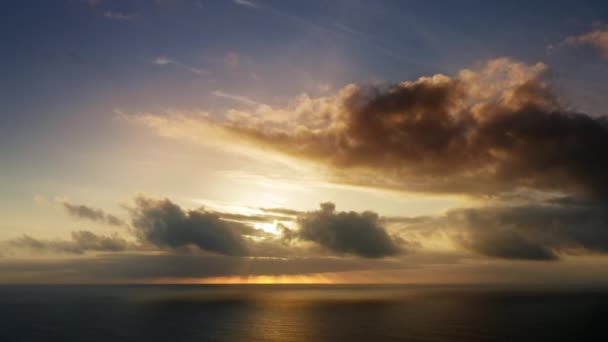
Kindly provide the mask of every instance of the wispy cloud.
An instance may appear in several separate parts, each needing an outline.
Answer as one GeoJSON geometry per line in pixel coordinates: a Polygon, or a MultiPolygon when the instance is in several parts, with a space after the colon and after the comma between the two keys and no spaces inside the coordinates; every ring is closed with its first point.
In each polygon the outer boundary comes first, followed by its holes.
{"type": "Polygon", "coordinates": [[[120,226],[124,225],[124,222],[116,216],[109,214],[105,212],[101,209],[91,207],[83,205],[72,204],[67,202],[61,202],[64,208],[68,214],[76,218],[89,220],[115,226],[120,226]]]}
{"type": "Polygon", "coordinates": [[[162,57],[157,57],[153,62],[154,64],[161,65],[165,65],[173,63],[173,61],[165,57],[164,57],[160,56],[162,57]]]}
{"type": "Polygon", "coordinates": [[[153,60],[153,64],[160,66],[173,65],[183,69],[187,70],[192,73],[196,74],[200,76],[206,75],[210,73],[208,70],[201,68],[194,67],[172,59],[162,56],[160,56],[153,60]]]}
{"type": "Polygon", "coordinates": [[[81,230],[71,232],[71,239],[60,239],[52,240],[35,238],[28,235],[24,235],[20,238],[7,241],[6,244],[11,248],[27,249],[40,252],[60,253],[81,254],[89,251],[104,252],[117,252],[135,248],[133,244],[115,234],[113,235],[99,235],[87,230],[81,230]]]}
{"type": "Polygon", "coordinates": [[[253,8],[257,8],[258,6],[259,5],[251,1],[245,0],[233,0],[233,3],[238,5],[253,8]]]}
{"type": "Polygon", "coordinates": [[[572,36],[567,37],[562,43],[562,45],[576,46],[583,45],[588,45],[593,47],[603,54],[602,55],[608,59],[608,28],[598,28],[590,32],[584,34],[572,36]]]}
{"type": "MultiPolygon", "coordinates": [[[[320,33],[338,38],[365,44],[377,51],[388,57],[414,65],[425,66],[429,66],[428,62],[423,60],[412,58],[406,53],[397,49],[390,45],[381,43],[383,39],[370,33],[359,30],[351,26],[337,22],[338,23],[325,23],[309,19],[304,16],[294,14],[271,5],[265,4],[262,6],[256,3],[246,0],[232,0],[235,4],[246,7],[262,9],[270,14],[289,21],[296,25],[301,26],[320,33]]],[[[410,24],[411,29],[417,33],[428,38],[428,33],[424,32],[415,24],[410,24]]],[[[415,22],[415,20],[409,16],[407,21],[415,22]]]]}
{"type": "Polygon", "coordinates": [[[244,96],[233,94],[227,93],[220,90],[216,90],[212,92],[212,96],[213,95],[217,97],[225,98],[249,105],[260,105],[262,104],[249,98],[244,96]]]}
{"type": "Polygon", "coordinates": [[[131,20],[134,16],[130,15],[120,12],[114,11],[109,10],[104,12],[104,17],[110,20],[125,21],[131,20]]]}

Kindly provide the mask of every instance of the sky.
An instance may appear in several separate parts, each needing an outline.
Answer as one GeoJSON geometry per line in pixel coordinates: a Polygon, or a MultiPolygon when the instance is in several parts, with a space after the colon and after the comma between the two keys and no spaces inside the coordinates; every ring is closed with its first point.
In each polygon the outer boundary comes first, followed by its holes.
{"type": "Polygon", "coordinates": [[[472,283],[605,284],[608,246],[608,81],[608,6],[602,1],[425,2],[421,1],[115,0],[3,1],[1,10],[9,15],[0,23],[0,205],[0,283],[472,283]]]}

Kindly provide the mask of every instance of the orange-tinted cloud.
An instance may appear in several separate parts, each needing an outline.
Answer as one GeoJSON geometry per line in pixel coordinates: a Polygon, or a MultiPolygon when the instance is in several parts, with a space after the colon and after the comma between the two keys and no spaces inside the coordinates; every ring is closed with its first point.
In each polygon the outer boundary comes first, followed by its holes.
{"type": "Polygon", "coordinates": [[[569,45],[586,45],[591,46],[597,49],[604,57],[608,58],[608,29],[599,28],[587,33],[579,35],[567,37],[562,44],[569,45]]]}
{"type": "Polygon", "coordinates": [[[349,84],[335,96],[312,99],[303,95],[293,109],[276,111],[269,108],[259,108],[219,123],[228,131],[252,143],[291,155],[319,162],[332,167],[337,181],[375,186],[391,187],[411,191],[480,194],[495,194],[524,188],[545,191],[562,191],[580,195],[608,197],[608,149],[608,120],[574,112],[562,105],[546,78],[546,67],[542,64],[528,65],[503,58],[491,61],[476,70],[464,70],[452,77],[437,75],[386,87],[361,87],[349,84]]]}

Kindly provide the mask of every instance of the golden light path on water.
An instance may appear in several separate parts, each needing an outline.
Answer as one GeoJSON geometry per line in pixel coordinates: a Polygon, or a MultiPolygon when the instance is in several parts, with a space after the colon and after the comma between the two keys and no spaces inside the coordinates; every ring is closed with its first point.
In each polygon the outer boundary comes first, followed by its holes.
{"type": "Polygon", "coordinates": [[[163,278],[152,281],[152,283],[159,284],[333,284],[337,282],[330,276],[322,274],[302,274],[300,275],[263,275],[241,276],[210,277],[208,278],[182,278],[178,279],[170,278],[163,278]]]}

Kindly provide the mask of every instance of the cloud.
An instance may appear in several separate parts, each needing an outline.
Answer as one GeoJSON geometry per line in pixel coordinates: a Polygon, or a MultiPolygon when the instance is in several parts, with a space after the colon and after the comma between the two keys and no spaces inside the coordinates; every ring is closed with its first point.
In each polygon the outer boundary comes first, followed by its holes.
{"type": "Polygon", "coordinates": [[[258,6],[257,4],[251,1],[245,0],[233,0],[233,3],[237,5],[244,6],[244,7],[257,8],[258,6]]]}
{"type": "Polygon", "coordinates": [[[562,45],[568,45],[572,46],[587,45],[591,46],[597,49],[604,57],[608,58],[608,30],[599,28],[584,34],[573,36],[569,36],[563,41],[562,45]]]}
{"type": "Polygon", "coordinates": [[[229,113],[225,121],[210,124],[219,125],[242,139],[293,156],[313,160],[328,166],[333,170],[335,181],[339,182],[412,191],[475,194],[496,194],[522,189],[569,192],[579,196],[608,197],[608,150],[602,147],[608,145],[608,120],[574,112],[563,106],[552,89],[547,77],[547,67],[542,64],[529,65],[503,58],[490,61],[475,70],[462,70],[454,76],[436,75],[385,87],[363,87],[348,85],[332,97],[313,98],[302,96],[293,108],[277,110],[271,108],[249,112],[229,113]]]}
{"type": "Polygon", "coordinates": [[[165,57],[161,56],[154,59],[153,63],[157,65],[165,65],[173,63],[173,61],[165,57]]]}
{"type": "Polygon", "coordinates": [[[133,16],[125,14],[125,13],[113,11],[108,10],[104,12],[104,17],[110,20],[123,21],[127,21],[132,20],[133,16]]]}
{"type": "Polygon", "coordinates": [[[9,247],[22,249],[26,249],[38,252],[82,254],[88,251],[117,252],[133,248],[135,247],[124,239],[116,235],[108,236],[102,235],[98,235],[92,232],[85,230],[71,232],[71,240],[55,239],[57,240],[39,239],[24,234],[21,238],[10,240],[6,243],[9,247]]]}
{"type": "Polygon", "coordinates": [[[164,249],[171,249],[189,246],[197,246],[202,250],[232,256],[243,256],[247,255],[260,256],[293,257],[315,253],[298,243],[303,241],[317,244],[333,252],[376,258],[398,254],[400,250],[397,241],[386,232],[378,215],[372,212],[335,212],[332,203],[323,203],[321,211],[303,212],[290,209],[266,209],[271,215],[244,215],[236,213],[225,213],[200,210],[186,211],[167,199],[159,200],[139,196],[135,198],[135,207],[130,209],[135,233],[144,244],[151,244],[164,249]],[[278,236],[253,227],[258,223],[273,223],[278,236]],[[292,222],[294,229],[289,229],[280,222],[292,222]]]}
{"type": "Polygon", "coordinates": [[[248,254],[246,242],[242,235],[253,229],[249,226],[236,222],[222,220],[218,214],[201,211],[186,211],[167,199],[159,200],[138,196],[135,200],[135,207],[131,208],[132,222],[135,232],[141,240],[155,245],[162,248],[177,248],[192,245],[206,251],[227,255],[240,256],[248,254]]]}
{"type": "Polygon", "coordinates": [[[132,283],[164,280],[169,281],[192,280],[213,277],[235,276],[245,278],[258,275],[273,276],[336,272],[344,272],[356,270],[368,270],[395,269],[400,265],[389,260],[341,259],[328,257],[284,258],[269,258],[233,257],[217,255],[185,254],[129,254],[104,254],[91,258],[83,257],[60,260],[12,260],[0,259],[0,283],[28,281],[26,282],[59,283],[74,283],[91,282],[96,283],[117,282],[132,283]]]}
{"type": "MultiPolygon", "coordinates": [[[[260,209],[265,214],[247,215],[231,212],[211,212],[203,210],[186,210],[167,199],[155,199],[139,195],[129,209],[133,227],[130,231],[139,243],[131,242],[116,235],[102,235],[87,231],[74,231],[69,239],[41,239],[26,235],[3,243],[2,247],[9,252],[0,264],[0,268],[8,271],[0,279],[20,279],[30,273],[21,274],[9,268],[19,260],[12,260],[13,252],[28,251],[38,254],[86,254],[78,257],[88,260],[65,260],[50,265],[40,276],[67,281],[90,279],[117,281],[258,275],[299,274],[356,270],[422,268],[431,264],[460,264],[463,258],[472,263],[498,262],[502,260],[543,261],[563,260],[569,262],[575,257],[608,253],[608,205],[604,202],[581,200],[572,197],[532,198],[514,202],[511,198],[486,201],[487,206],[453,209],[441,215],[410,217],[381,217],[373,212],[338,212],[333,203],[322,203],[319,210],[306,212],[285,208],[270,208],[260,209]],[[270,234],[254,228],[255,224],[268,223],[271,219],[280,235],[270,234]],[[87,252],[105,252],[91,261],[87,252]],[[188,247],[212,253],[187,253],[188,247]],[[72,278],[64,278],[66,270],[70,270],[72,278]],[[289,221],[288,227],[279,223],[289,221]],[[380,259],[389,255],[395,258],[380,259]]],[[[43,258],[24,267],[43,267],[43,258]]],[[[99,212],[85,210],[86,215],[99,219],[99,212]]]]}
{"type": "Polygon", "coordinates": [[[334,203],[322,203],[319,211],[310,212],[300,215],[298,219],[299,229],[296,234],[298,239],[314,242],[334,252],[351,254],[369,258],[378,258],[397,254],[400,250],[396,242],[381,225],[378,214],[369,211],[361,213],[351,212],[336,212],[334,203]]]}
{"type": "MultiPolygon", "coordinates": [[[[302,253],[288,250],[280,237],[273,233],[275,226],[283,227],[281,222],[293,222],[296,218],[288,216],[263,212],[248,214],[229,212],[206,211],[202,209],[194,210],[185,210],[167,199],[162,200],[154,199],[139,195],[134,198],[134,205],[126,208],[130,214],[132,227],[127,231],[140,241],[138,245],[129,245],[129,249],[143,249],[159,252],[171,252],[175,250],[182,252],[194,251],[192,248],[215,253],[233,256],[253,255],[255,256],[298,255],[302,253]]],[[[42,240],[26,235],[22,238],[8,243],[12,246],[28,247],[33,250],[78,253],[82,253],[87,250],[121,251],[126,249],[126,241],[117,237],[105,237],[86,231],[72,232],[72,240],[57,239],[53,240],[42,240]]],[[[76,205],[65,202],[61,202],[66,211],[73,217],[119,226],[127,226],[122,220],[101,210],[82,205],[76,205]]]]}
{"type": "Polygon", "coordinates": [[[595,204],[593,205],[533,205],[509,207],[494,207],[452,210],[446,218],[455,225],[462,225],[466,230],[466,236],[463,241],[465,247],[484,255],[512,259],[533,259],[548,260],[557,259],[560,254],[608,253],[608,213],[606,204],[595,204]]]}
{"type": "MultiPolygon", "coordinates": [[[[260,208],[268,214],[250,215],[222,212],[186,211],[168,200],[155,200],[140,196],[135,199],[136,206],[131,212],[136,234],[144,244],[151,244],[162,249],[171,249],[194,245],[203,250],[229,255],[243,255],[285,257],[316,255],[320,252],[306,247],[301,242],[317,244],[330,252],[372,258],[396,255],[406,247],[418,250],[433,250],[434,246],[448,242],[453,250],[467,251],[481,256],[502,259],[541,260],[556,260],[566,256],[608,253],[608,203],[595,200],[582,200],[572,197],[524,197],[516,200],[511,196],[489,200],[487,206],[451,209],[444,214],[413,217],[380,217],[374,212],[336,212],[334,203],[323,203],[318,211],[306,212],[285,208],[260,208]],[[261,223],[274,223],[278,236],[253,227],[261,223]]],[[[63,242],[48,244],[58,249],[79,249],[63,242]]],[[[104,217],[96,211],[85,212],[95,218],[104,217]]]]}
{"type": "Polygon", "coordinates": [[[383,219],[393,232],[403,239],[420,243],[422,250],[431,249],[433,244],[449,244],[450,248],[461,249],[481,256],[501,259],[550,261],[567,257],[608,253],[608,204],[599,202],[583,202],[553,198],[541,202],[533,201],[518,204],[508,203],[491,203],[486,206],[452,209],[442,215],[413,217],[396,217],[383,219]]]}
{"type": "Polygon", "coordinates": [[[62,202],[62,204],[67,213],[72,216],[81,219],[87,219],[93,221],[115,226],[120,226],[124,225],[124,222],[116,216],[106,213],[103,210],[83,205],[79,205],[73,204],[66,202],[62,202]]]}
{"type": "Polygon", "coordinates": [[[506,259],[537,260],[554,260],[558,258],[555,252],[541,243],[530,238],[527,233],[511,226],[504,226],[496,218],[482,226],[479,222],[473,222],[469,227],[466,240],[462,241],[463,245],[472,251],[479,254],[491,257],[506,259]]]}
{"type": "Polygon", "coordinates": [[[186,70],[197,75],[201,76],[208,75],[209,71],[205,69],[201,68],[194,67],[172,59],[163,56],[159,56],[152,61],[153,64],[160,66],[173,65],[186,70]]]}
{"type": "Polygon", "coordinates": [[[248,105],[259,105],[261,104],[249,98],[244,96],[227,93],[220,90],[216,90],[212,92],[212,96],[213,95],[217,97],[225,98],[239,102],[248,105]]]}

